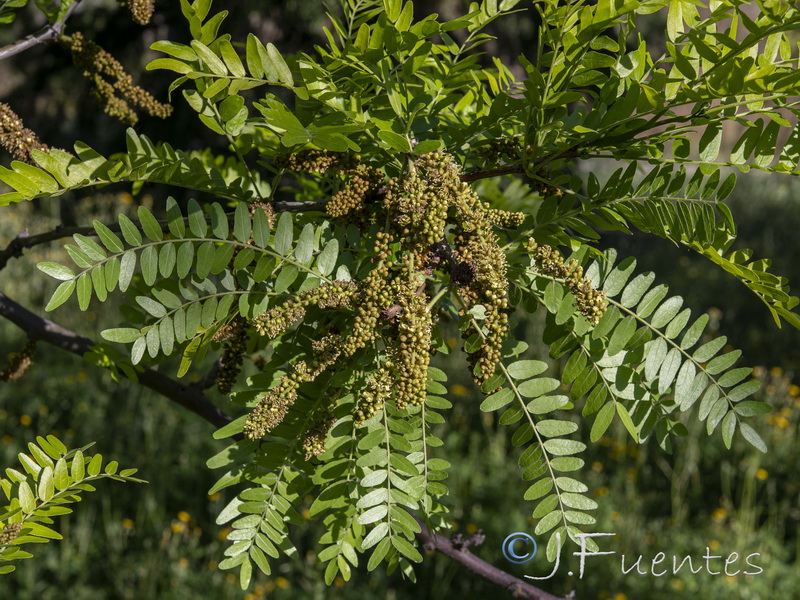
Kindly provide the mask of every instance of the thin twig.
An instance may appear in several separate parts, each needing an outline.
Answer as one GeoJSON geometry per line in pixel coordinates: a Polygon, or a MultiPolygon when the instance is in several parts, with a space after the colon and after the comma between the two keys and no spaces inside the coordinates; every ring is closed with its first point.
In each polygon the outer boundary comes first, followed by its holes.
{"type": "Polygon", "coordinates": [[[532,585],[488,563],[465,549],[457,548],[451,540],[439,534],[429,532],[424,522],[414,515],[421,528],[416,536],[426,549],[433,549],[445,555],[464,566],[477,575],[507,590],[513,597],[531,600],[564,600],[532,585]]]}
{"type": "Polygon", "coordinates": [[[59,39],[63,31],[66,22],[81,0],[74,0],[60,20],[55,23],[47,25],[37,32],[9,45],[0,48],[0,61],[9,58],[39,44],[45,43],[59,39]]]}
{"type": "Polygon", "coordinates": [[[324,211],[328,201],[275,201],[274,206],[276,212],[293,212],[316,211],[324,211]]]}
{"type": "Polygon", "coordinates": [[[0,270],[2,270],[12,258],[18,258],[22,256],[24,250],[31,247],[66,237],[70,237],[75,234],[87,235],[95,235],[94,227],[60,227],[51,231],[31,236],[25,230],[12,240],[4,250],[0,251],[0,270]]]}
{"type": "MultiPolygon", "coordinates": [[[[0,316],[20,327],[32,340],[47,343],[81,357],[92,349],[94,342],[90,339],[35,314],[23,307],[0,292],[0,316]]],[[[180,383],[154,370],[147,369],[137,373],[137,383],[158,393],[201,417],[218,428],[230,423],[231,418],[209,401],[197,387],[180,383]]]]}
{"type": "Polygon", "coordinates": [[[520,174],[525,172],[525,169],[523,165],[510,165],[508,166],[493,169],[472,171],[472,172],[462,174],[459,179],[463,182],[469,182],[478,180],[488,178],[510,174],[520,174]]]}
{"type": "MultiPolygon", "coordinates": [[[[463,182],[469,182],[499,176],[511,174],[524,174],[526,170],[525,166],[521,164],[519,165],[508,165],[494,169],[478,170],[462,174],[459,179],[463,182]]],[[[532,169],[534,170],[541,165],[556,159],[573,158],[580,156],[579,147],[582,142],[574,146],[537,159],[534,163],[532,169]]]]}

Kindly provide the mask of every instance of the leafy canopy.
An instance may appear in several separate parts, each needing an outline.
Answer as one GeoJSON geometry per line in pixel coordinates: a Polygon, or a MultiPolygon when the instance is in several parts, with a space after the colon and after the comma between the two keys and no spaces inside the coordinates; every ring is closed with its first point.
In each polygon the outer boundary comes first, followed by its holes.
{"type": "Polygon", "coordinates": [[[495,19],[524,10],[516,0],[485,0],[451,22],[431,15],[415,20],[411,1],[344,1],[325,32],[327,43],[312,53],[287,56],[254,36],[235,41],[223,32],[226,11],[212,13],[210,0],[180,1],[193,38],[189,46],[163,39],[152,46],[165,55],[148,66],[178,74],[169,90],[182,95],[204,125],[227,140],[229,153],[182,152],[128,130],[126,151],[106,158],[80,142],[72,153],[32,151],[36,166],[17,162],[0,170],[0,179],[16,190],[0,196],[1,205],[117,182],[168,184],[218,202],[167,199],[163,216],[139,207],[138,222],[94,223],[95,236],[76,235],[66,251],[75,267],[43,262],[38,268],[61,282],[46,308],[52,311],[76,295],[81,311],[117,290],[133,301],[104,340],[131,345],[130,360],[117,359],[114,366],[134,378],[137,368],[178,358],[181,377],[210,352],[222,352],[218,386],[244,411],[214,436],[233,442],[206,464],[223,472],[211,492],[234,486],[238,490],[217,521],[233,524],[222,569],[238,568],[243,588],[249,584],[254,566],[269,574],[280,555],[294,556],[290,526],[302,526],[297,505],[310,493],[315,499],[309,513],[326,524],[319,559],[328,563],[325,579],[348,578],[364,552],[371,570],[384,563],[413,577],[412,563],[423,559],[414,541],[422,521],[435,530],[445,527],[448,461],[438,431],[448,412],[447,375],[433,365],[451,326],[460,330],[470,373],[486,395],[480,406],[510,428],[539,535],[550,534],[547,554],[594,522],[587,486],[580,481],[580,423],[586,422],[593,443],[618,419],[636,441],[655,436],[665,451],[684,430],[683,414],[692,411],[729,445],[737,432],[763,452],[767,447],[747,420],[770,409],[748,398],[759,388],[723,338],[706,336],[707,315],[696,317],[650,273],[638,272],[635,261],[595,247],[606,232],[646,231],[693,250],[729,272],[761,298],[778,323],[800,324],[786,281],[769,272],[770,261],[735,248],[736,220],[723,202],[735,186],[734,170],[798,174],[798,65],[786,33],[800,24],[800,13],[788,2],[760,2],[757,14],[740,1],[715,1],[706,6],[682,0],[537,2],[518,17],[538,19],[538,46],[513,69],[478,51],[491,38],[483,29],[495,19]],[[546,311],[543,341],[564,365],[558,377],[515,336],[514,316],[546,311]],[[636,29],[640,21],[666,11],[666,53],[654,56],[636,29]],[[579,165],[599,157],[623,164],[604,180],[579,165]],[[729,152],[722,152],[724,123],[737,123],[741,132],[729,152]],[[237,376],[245,356],[255,360],[260,372],[247,378],[237,376]],[[489,178],[506,178],[491,189],[489,178]]]}

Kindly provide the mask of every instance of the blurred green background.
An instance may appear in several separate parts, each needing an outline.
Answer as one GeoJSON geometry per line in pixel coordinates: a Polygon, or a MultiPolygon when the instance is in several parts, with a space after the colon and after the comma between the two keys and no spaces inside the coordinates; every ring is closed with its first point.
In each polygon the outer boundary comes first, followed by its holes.
{"type": "MultiPolygon", "coordinates": [[[[361,568],[348,584],[338,579],[327,589],[315,554],[321,529],[313,522],[293,533],[300,558],[278,562],[272,576],[257,575],[252,590],[241,592],[235,575],[217,571],[227,531],[213,522],[232,492],[206,495],[216,478],[204,462],[224,446],[211,438],[212,427],[144,388],[113,381],[108,373],[40,343],[37,364],[17,384],[0,384],[0,466],[12,466],[28,441],[52,431],[70,447],[96,440],[98,451],[128,467],[138,467],[148,486],[105,482],[59,525],[66,540],[34,549],[37,557],[0,580],[0,597],[21,600],[124,598],[172,599],[347,598],[359,599],[500,598],[504,593],[442,556],[431,553],[417,570],[418,584],[361,568]]],[[[694,412],[685,418],[689,436],[676,441],[671,457],[651,443],[635,446],[618,426],[583,455],[587,466],[581,476],[600,503],[596,532],[617,532],[616,540],[599,544],[618,555],[588,559],[583,579],[577,578],[578,561],[565,555],[558,576],[540,586],[557,595],[616,600],[688,597],[761,599],[796,596],[800,583],[798,556],[800,509],[798,422],[800,390],[792,375],[800,366],[799,332],[777,328],[760,302],[741,285],[702,259],[653,237],[612,235],[603,242],[639,259],[639,269],[652,270],[698,313],[709,311],[715,335],[724,333],[763,382],[762,396],[775,410],[757,424],[771,451],[765,456],[737,440],[727,452],[718,433],[709,438],[694,412]],[[628,567],[641,553],[645,567],[658,552],[665,552],[668,571],[673,557],[690,555],[698,567],[707,547],[717,556],[738,552],[742,557],[757,552],[764,572],[758,576],[669,573],[660,577],[621,574],[619,553],[626,553],[628,567]]],[[[551,570],[541,557],[517,568],[501,556],[502,540],[513,531],[532,531],[531,505],[522,499],[525,488],[508,431],[478,409],[481,398],[465,373],[461,354],[456,350],[438,363],[451,374],[450,397],[454,404],[440,433],[446,444],[437,454],[453,463],[449,479],[452,531],[469,535],[482,528],[487,540],[473,551],[491,563],[516,574],[542,576],[551,570]]],[[[122,149],[124,126],[99,112],[87,97],[87,89],[64,48],[42,46],[0,64],[0,100],[8,102],[48,144],[65,147],[80,138],[104,153],[122,149]]],[[[739,245],[774,259],[775,271],[800,284],[796,234],[800,229],[800,186],[795,179],[747,174],[728,201],[740,223],[739,245]]],[[[165,99],[169,77],[144,71],[150,42],[166,37],[186,41],[188,34],[176,2],[159,2],[153,25],[139,28],[115,2],[87,0],[69,24],[110,50],[158,99],[165,99]]],[[[147,186],[135,197],[121,188],[2,208],[0,248],[27,227],[34,234],[64,223],[87,223],[94,218],[108,221],[143,204],[159,209],[167,191],[147,186]]],[[[240,41],[250,30],[289,53],[321,41],[322,3],[241,1],[224,6],[232,12],[223,28],[240,41]]],[[[0,272],[0,290],[40,313],[55,283],[33,272],[35,262],[63,257],[59,244],[35,249],[0,272]]],[[[176,115],[166,122],[143,117],[136,129],[181,148],[223,147],[200,126],[175,95],[176,115]]],[[[507,62],[533,44],[534,18],[528,13],[496,23],[503,42],[493,47],[507,62]]],[[[116,321],[116,307],[110,302],[82,314],[66,305],[53,318],[76,331],[92,333],[116,321]]],[[[530,357],[544,358],[548,351],[539,343],[543,314],[535,314],[519,324],[518,338],[528,340],[530,357]]],[[[33,15],[26,12],[10,28],[0,29],[0,46],[37,28],[33,15]]],[[[22,345],[23,332],[0,321],[0,358],[22,345]]],[[[464,10],[460,1],[438,2],[437,12],[450,17],[464,10]]],[[[418,15],[431,11],[431,3],[418,3],[418,15]]],[[[233,410],[222,397],[213,397],[222,407],[233,410]]],[[[654,21],[652,40],[662,35],[654,21]]]]}

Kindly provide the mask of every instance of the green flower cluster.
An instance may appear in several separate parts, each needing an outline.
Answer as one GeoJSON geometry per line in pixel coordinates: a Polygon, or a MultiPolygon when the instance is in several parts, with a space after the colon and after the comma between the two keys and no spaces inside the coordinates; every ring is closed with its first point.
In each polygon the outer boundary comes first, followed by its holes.
{"type": "Polygon", "coordinates": [[[137,106],[152,116],[167,118],[172,112],[172,106],[156,101],[154,97],[134,83],[131,77],[117,60],[94,42],[86,40],[81,33],[76,32],[69,38],[63,38],[69,43],[75,65],[84,70],[84,75],[92,81],[94,87],[91,93],[107,114],[133,126],[138,120],[138,116],[131,104],[137,106]]]}
{"type": "Polygon", "coordinates": [[[291,372],[284,375],[276,386],[263,395],[254,409],[246,420],[243,430],[244,435],[250,439],[259,439],[280,424],[285,417],[289,409],[296,401],[300,385],[306,383],[314,381],[322,372],[335,363],[341,354],[341,340],[339,336],[334,334],[329,334],[313,345],[314,355],[310,363],[303,360],[297,362],[292,368],[291,372]]]}
{"type": "Polygon", "coordinates": [[[23,527],[23,523],[9,523],[0,530],[0,547],[7,546],[11,544],[19,535],[23,527]]]}
{"type": "Polygon", "coordinates": [[[354,423],[357,428],[359,426],[383,409],[384,403],[391,397],[393,380],[388,370],[391,365],[385,363],[376,370],[359,395],[357,408],[354,414],[354,423]]]}
{"type": "Polygon", "coordinates": [[[282,377],[278,385],[262,396],[254,409],[247,418],[243,428],[243,433],[247,438],[256,440],[261,438],[281,423],[285,417],[290,406],[296,401],[299,387],[303,379],[299,373],[293,372],[282,377]]]}
{"type": "Polygon", "coordinates": [[[292,171],[323,174],[333,170],[347,178],[342,188],[331,197],[326,206],[326,211],[331,217],[340,218],[347,216],[362,217],[365,201],[381,187],[383,178],[381,171],[361,163],[361,157],[350,153],[337,153],[326,150],[307,149],[296,153],[282,155],[275,160],[275,166],[292,171]]]}
{"type": "MultiPolygon", "coordinates": [[[[221,394],[229,394],[238,377],[247,347],[248,333],[247,321],[238,315],[231,323],[225,326],[225,333],[219,336],[225,336],[223,355],[220,360],[220,367],[217,373],[216,384],[221,394]]],[[[222,328],[218,333],[222,332],[222,328]]]]}
{"type": "Polygon", "coordinates": [[[539,270],[547,275],[564,280],[575,298],[577,310],[593,324],[597,324],[607,309],[606,295],[602,291],[595,289],[591,282],[584,277],[583,267],[575,260],[571,260],[566,265],[562,253],[546,245],[539,246],[532,237],[526,244],[526,250],[532,255],[539,270]]]}
{"type": "Polygon", "coordinates": [[[394,264],[390,261],[381,261],[369,274],[359,286],[360,290],[357,305],[357,312],[349,334],[343,343],[343,352],[345,356],[352,356],[355,352],[371,343],[379,334],[377,327],[382,310],[391,305],[393,300],[390,283],[390,268],[394,264]]]}
{"type": "MultiPolygon", "coordinates": [[[[521,225],[524,214],[490,209],[460,177],[460,166],[445,152],[434,152],[418,157],[409,167],[405,177],[392,179],[387,183],[383,206],[401,242],[401,256],[411,256],[411,263],[404,260],[403,265],[411,274],[413,269],[406,265],[413,264],[420,272],[431,273],[444,257],[449,268],[451,284],[457,287],[468,308],[481,303],[485,309],[485,339],[477,351],[470,356],[473,375],[480,384],[493,374],[501,355],[500,349],[506,333],[509,309],[507,299],[506,261],[497,236],[493,230],[493,224],[511,227],[521,225]],[[455,246],[451,249],[445,240],[446,229],[451,222],[455,246]]],[[[424,401],[425,374],[430,352],[431,315],[427,308],[428,299],[423,286],[401,287],[401,297],[392,299],[392,303],[401,306],[398,343],[401,350],[395,359],[404,378],[397,386],[396,400],[399,407],[424,401]]]]}
{"type": "Polygon", "coordinates": [[[399,290],[396,302],[405,309],[398,315],[398,331],[390,350],[396,372],[395,401],[398,409],[405,409],[409,404],[418,406],[423,404],[426,398],[427,372],[430,359],[432,328],[431,314],[427,306],[427,296],[420,292],[418,283],[414,281],[413,272],[409,269],[410,265],[406,265],[405,272],[407,276],[399,290]]]}
{"type": "Polygon", "coordinates": [[[362,211],[367,198],[379,188],[382,182],[382,175],[380,171],[364,165],[358,165],[352,172],[351,176],[343,188],[332,197],[326,206],[326,211],[331,217],[340,218],[349,215],[355,215],[362,211]]]}
{"type": "Polygon", "coordinates": [[[155,4],[155,0],[122,0],[120,4],[128,7],[135,22],[141,25],[147,25],[150,21],[154,12],[155,4]]]}
{"type": "Polygon", "coordinates": [[[350,306],[357,287],[353,282],[335,281],[304,292],[293,298],[286,301],[281,305],[266,311],[253,320],[253,326],[260,335],[274,338],[293,324],[304,317],[307,308],[313,304],[321,308],[337,308],[350,306]]]}
{"type": "Polygon", "coordinates": [[[274,164],[277,168],[289,170],[294,172],[325,173],[330,170],[349,172],[359,166],[361,161],[360,156],[347,153],[333,152],[326,150],[307,149],[294,153],[283,154],[275,158],[274,164]]]}
{"type": "Polygon", "coordinates": [[[15,112],[6,103],[0,103],[0,144],[12,155],[13,159],[30,164],[35,164],[30,155],[32,149],[48,151],[49,147],[40,142],[33,131],[24,127],[23,122],[15,112]]]}
{"type": "Polygon", "coordinates": [[[337,333],[332,332],[327,334],[320,339],[312,342],[312,349],[314,353],[314,357],[311,365],[311,369],[307,372],[311,378],[308,380],[313,380],[322,372],[337,361],[342,352],[342,337],[337,333]]]}
{"type": "Polygon", "coordinates": [[[335,419],[329,412],[325,411],[321,418],[317,419],[310,429],[306,433],[302,443],[302,447],[305,452],[305,458],[307,461],[314,457],[321,455],[325,449],[325,442],[328,432],[335,422],[335,419]]]}
{"type": "Polygon", "coordinates": [[[506,258],[493,227],[494,220],[509,225],[521,222],[523,215],[501,211],[492,211],[487,203],[482,202],[472,188],[460,179],[460,170],[450,157],[445,157],[449,168],[441,170],[442,176],[440,185],[454,214],[454,237],[453,260],[455,267],[451,271],[451,279],[468,309],[479,304],[485,308],[484,337],[478,349],[468,357],[473,377],[479,384],[489,379],[494,373],[501,356],[501,346],[507,330],[509,308],[507,297],[506,258]]]}
{"type": "Polygon", "coordinates": [[[438,242],[442,237],[447,218],[447,213],[453,199],[451,191],[445,184],[453,178],[448,176],[455,167],[441,151],[420,156],[410,167],[407,176],[400,180],[395,178],[389,181],[383,204],[397,228],[406,248],[416,250],[418,264],[422,265],[427,247],[438,242]]]}
{"type": "Polygon", "coordinates": [[[525,218],[524,213],[507,211],[498,209],[491,209],[487,211],[487,217],[490,222],[501,227],[515,228],[521,226],[525,218]]]}
{"type": "MultiPolygon", "coordinates": [[[[349,305],[355,307],[355,315],[342,342],[342,356],[348,358],[382,338],[384,344],[376,344],[377,361],[393,375],[384,393],[385,375],[370,380],[362,394],[354,417],[358,423],[367,420],[392,395],[398,409],[425,402],[433,323],[425,281],[439,267],[449,270],[451,286],[456,287],[468,308],[480,304],[485,308],[484,341],[469,358],[476,381],[483,382],[494,373],[508,324],[506,261],[494,227],[518,227],[524,219],[523,214],[490,209],[461,178],[460,167],[448,153],[438,151],[414,158],[402,175],[391,179],[382,186],[380,173],[361,164],[358,156],[321,150],[307,150],[281,157],[275,164],[288,170],[322,173],[332,170],[351,177],[347,185],[328,202],[328,214],[338,217],[358,215],[357,223],[364,229],[378,227],[371,259],[375,266],[348,297],[349,305]],[[371,195],[382,201],[365,205],[364,200],[371,195]],[[454,235],[452,247],[447,241],[451,230],[454,235]]],[[[260,334],[274,337],[304,315],[306,307],[312,303],[324,307],[312,291],[300,295],[256,318],[255,325],[260,334]]],[[[345,306],[344,302],[330,302],[329,306],[345,306]]]]}
{"type": "MultiPolygon", "coordinates": [[[[466,220],[456,228],[457,253],[465,263],[474,265],[474,279],[458,289],[460,295],[468,307],[483,305],[485,317],[483,321],[484,336],[478,350],[467,356],[474,380],[481,385],[493,375],[501,358],[501,348],[507,332],[509,309],[507,294],[506,257],[500,246],[498,237],[491,229],[488,219],[477,210],[474,221],[466,220]]],[[[471,331],[465,330],[463,336],[468,337],[471,331]]]]}

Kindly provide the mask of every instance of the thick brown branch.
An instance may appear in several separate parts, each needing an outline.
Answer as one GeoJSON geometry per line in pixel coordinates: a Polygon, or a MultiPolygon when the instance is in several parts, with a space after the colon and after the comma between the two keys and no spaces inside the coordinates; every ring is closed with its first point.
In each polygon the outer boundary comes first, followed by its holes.
{"type": "Polygon", "coordinates": [[[39,44],[45,43],[56,40],[61,36],[66,22],[81,0],[74,0],[67,10],[62,19],[53,24],[49,24],[41,29],[37,32],[9,45],[0,48],[0,61],[9,58],[39,44]]]}
{"type": "Polygon", "coordinates": [[[66,237],[70,237],[75,234],[87,235],[95,235],[94,227],[61,227],[51,231],[32,236],[28,234],[27,230],[23,232],[13,239],[3,251],[0,251],[0,270],[2,270],[12,258],[17,258],[21,257],[24,250],[31,247],[66,237]]]}
{"type": "MultiPolygon", "coordinates": [[[[44,342],[82,357],[94,345],[91,340],[31,312],[0,292],[0,316],[12,322],[26,332],[31,340],[44,342]]],[[[231,421],[230,417],[224,413],[206,398],[198,387],[182,384],[156,371],[148,369],[137,373],[138,383],[162,395],[203,418],[217,427],[225,425],[231,421]]]]}
{"type": "Polygon", "coordinates": [[[542,590],[488,563],[465,549],[458,549],[450,539],[435,533],[431,533],[420,519],[415,517],[421,527],[421,531],[416,534],[417,539],[427,548],[434,549],[461,564],[477,575],[507,590],[513,597],[534,600],[564,600],[542,590]]]}

